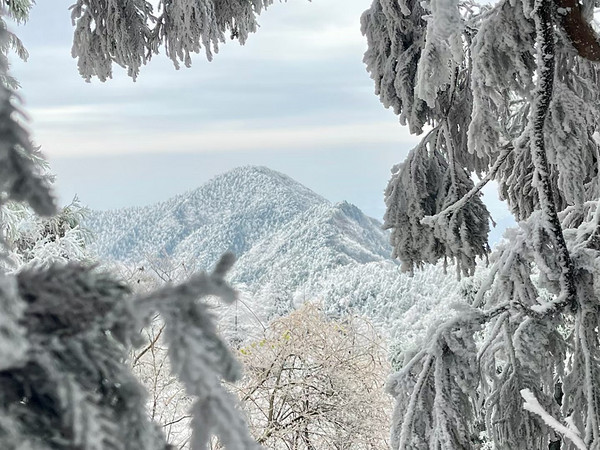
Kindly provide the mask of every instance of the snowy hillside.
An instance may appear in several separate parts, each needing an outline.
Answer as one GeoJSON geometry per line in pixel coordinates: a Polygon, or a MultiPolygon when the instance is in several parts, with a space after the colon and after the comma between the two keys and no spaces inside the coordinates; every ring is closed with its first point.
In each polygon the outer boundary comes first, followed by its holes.
{"type": "Polygon", "coordinates": [[[283,174],[261,167],[246,167],[236,169],[215,178],[199,188],[155,205],[92,213],[86,224],[97,236],[95,248],[101,257],[123,261],[137,261],[158,256],[166,256],[193,262],[195,268],[202,269],[212,265],[224,251],[231,251],[240,257],[262,239],[270,235],[302,213],[314,206],[326,204],[326,200],[283,174]]]}
{"type": "MultiPolygon", "coordinates": [[[[226,322],[230,319],[230,332],[246,336],[273,316],[284,314],[302,301],[316,299],[321,300],[329,313],[337,314],[348,312],[366,314],[383,328],[395,342],[405,343],[407,328],[431,311],[436,317],[448,314],[447,308],[436,311],[437,305],[457,296],[457,283],[438,268],[431,268],[411,278],[401,273],[398,263],[390,258],[391,250],[387,233],[382,230],[379,222],[363,214],[357,207],[345,202],[333,204],[285,175],[263,167],[242,167],[217,177],[197,189],[158,204],[145,207],[93,213],[86,224],[97,236],[95,248],[102,258],[144,265],[157,258],[169,261],[170,267],[185,267],[186,271],[208,269],[224,251],[233,251],[239,258],[229,279],[242,293],[242,306],[222,313],[226,322]]],[[[410,337],[425,331],[417,327],[410,337]]]]}
{"type": "Polygon", "coordinates": [[[235,275],[236,280],[250,284],[272,280],[268,272],[286,273],[285,278],[304,279],[310,273],[352,263],[363,263],[388,259],[391,252],[387,237],[376,220],[367,217],[356,207],[347,203],[333,204],[286,176],[263,167],[242,167],[217,177],[197,189],[158,204],[145,207],[92,213],[86,224],[96,235],[95,249],[101,257],[122,261],[138,261],[159,256],[180,261],[197,270],[210,267],[224,251],[232,251],[240,258],[235,275]]]}
{"type": "Polygon", "coordinates": [[[382,231],[378,222],[365,216],[358,208],[347,203],[317,205],[302,213],[270,235],[241,256],[235,269],[233,279],[238,282],[262,285],[279,285],[292,291],[302,284],[335,268],[386,260],[395,265],[389,258],[391,252],[386,234],[382,231]]]}

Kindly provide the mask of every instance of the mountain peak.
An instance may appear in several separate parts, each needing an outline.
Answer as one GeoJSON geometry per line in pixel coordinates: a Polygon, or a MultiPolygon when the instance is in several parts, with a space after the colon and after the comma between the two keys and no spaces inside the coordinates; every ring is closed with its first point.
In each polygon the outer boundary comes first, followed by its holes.
{"type": "Polygon", "coordinates": [[[232,176],[259,175],[269,176],[275,178],[279,178],[288,180],[294,183],[297,183],[293,179],[286,175],[273,169],[271,169],[265,166],[255,165],[244,165],[232,169],[222,174],[216,176],[215,178],[232,176]]]}
{"type": "Polygon", "coordinates": [[[329,202],[322,197],[286,175],[263,166],[241,166],[213,178],[203,185],[190,193],[184,194],[183,198],[201,198],[204,209],[208,206],[211,211],[213,206],[220,208],[226,206],[241,210],[255,207],[259,204],[277,206],[286,209],[286,207],[298,207],[302,209],[329,202]],[[212,206],[213,200],[218,204],[212,206]]]}
{"type": "Polygon", "coordinates": [[[329,205],[328,201],[288,176],[267,168],[258,166],[247,166],[237,168],[214,178],[195,190],[179,195],[164,202],[142,208],[128,208],[115,212],[93,213],[87,226],[96,232],[98,237],[96,247],[99,255],[120,260],[135,260],[151,257],[182,255],[199,268],[206,268],[212,265],[224,251],[231,251],[241,256],[256,243],[311,208],[321,205],[329,205]]]}
{"type": "Polygon", "coordinates": [[[232,186],[257,185],[278,185],[290,189],[299,190],[311,195],[321,200],[325,200],[322,197],[290,177],[282,173],[264,166],[247,165],[234,168],[229,171],[214,177],[198,189],[202,189],[212,184],[226,184],[232,186]]]}

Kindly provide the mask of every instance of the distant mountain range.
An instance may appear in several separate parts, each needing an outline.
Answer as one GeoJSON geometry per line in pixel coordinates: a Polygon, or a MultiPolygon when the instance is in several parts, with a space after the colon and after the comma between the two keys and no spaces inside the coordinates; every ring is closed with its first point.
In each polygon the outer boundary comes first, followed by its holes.
{"type": "Polygon", "coordinates": [[[341,314],[347,312],[366,314],[402,346],[405,339],[422,332],[417,325],[424,315],[441,316],[448,314],[447,309],[440,307],[440,299],[457,298],[457,283],[438,268],[431,268],[411,278],[401,273],[398,263],[390,258],[391,250],[387,233],[382,230],[379,222],[363,214],[357,207],[345,202],[333,204],[287,176],[264,167],[242,167],[217,177],[197,189],[150,206],[91,213],[85,225],[96,235],[95,250],[102,258],[131,264],[142,265],[160,261],[191,271],[210,268],[224,251],[232,251],[239,258],[229,280],[242,292],[242,307],[227,313],[236,332],[242,337],[273,316],[284,314],[301,301],[319,299],[330,314],[341,314]]]}

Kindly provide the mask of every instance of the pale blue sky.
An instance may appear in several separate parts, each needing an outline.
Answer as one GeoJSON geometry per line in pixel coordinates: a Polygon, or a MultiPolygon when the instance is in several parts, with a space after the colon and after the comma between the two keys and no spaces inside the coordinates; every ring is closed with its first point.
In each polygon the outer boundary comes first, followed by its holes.
{"type": "MultiPolygon", "coordinates": [[[[175,70],[165,56],[156,56],[134,84],[117,66],[113,81],[85,83],[77,73],[76,62],[70,56],[72,30],[68,8],[72,0],[41,1],[33,9],[30,22],[16,30],[31,54],[28,63],[13,62],[13,74],[20,80],[26,108],[31,116],[33,133],[58,176],[57,189],[63,203],[77,193],[83,203],[98,210],[153,203],[202,184],[215,175],[241,165],[258,164],[282,171],[333,201],[348,200],[379,220],[383,213],[383,193],[392,165],[402,160],[417,141],[397,120],[396,116],[380,104],[361,58],[367,44],[360,33],[359,14],[370,5],[370,0],[297,0],[273,5],[260,19],[261,29],[242,47],[229,41],[209,64],[200,53],[190,69],[175,70]]],[[[493,217],[502,223],[507,213],[498,202],[490,203],[493,217]]]]}

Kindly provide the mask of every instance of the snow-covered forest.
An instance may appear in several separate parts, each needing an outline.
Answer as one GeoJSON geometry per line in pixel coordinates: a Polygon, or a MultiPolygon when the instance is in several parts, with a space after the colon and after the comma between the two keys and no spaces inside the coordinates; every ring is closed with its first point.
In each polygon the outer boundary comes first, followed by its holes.
{"type": "MultiPolygon", "coordinates": [[[[420,141],[394,168],[385,192],[386,213],[382,224],[347,202],[332,203],[289,177],[264,167],[243,167],[222,175],[193,190],[157,204],[114,211],[91,211],[76,201],[60,209],[52,194],[53,174],[33,140],[18,81],[9,71],[9,60],[28,56],[14,25],[26,22],[34,3],[29,0],[0,0],[0,159],[1,268],[0,273],[0,447],[11,450],[240,449],[600,449],[599,227],[600,165],[600,40],[594,20],[596,2],[567,0],[501,0],[495,3],[446,0],[375,0],[361,17],[361,30],[368,46],[363,59],[379,98],[420,141]],[[480,192],[492,180],[518,223],[493,250],[487,239],[493,221],[480,192]]],[[[72,52],[82,79],[109,82],[117,65],[135,81],[151,60],[166,55],[176,68],[192,66],[192,55],[202,52],[210,62],[227,40],[246,42],[259,28],[259,16],[273,1],[195,0],[77,0],[70,10],[74,30],[72,52]]]]}

